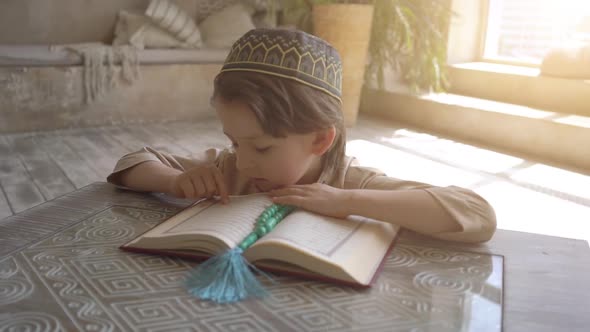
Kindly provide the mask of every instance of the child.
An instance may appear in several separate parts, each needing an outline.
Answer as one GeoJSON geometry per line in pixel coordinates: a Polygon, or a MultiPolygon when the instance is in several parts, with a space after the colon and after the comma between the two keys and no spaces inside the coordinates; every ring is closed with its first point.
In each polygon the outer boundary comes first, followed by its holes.
{"type": "Polygon", "coordinates": [[[473,191],[453,186],[445,188],[387,177],[382,172],[357,165],[354,159],[345,155],[345,134],[341,110],[341,64],[338,52],[323,40],[300,31],[273,29],[256,29],[248,32],[235,43],[214,83],[214,93],[211,101],[223,126],[224,132],[232,143],[232,149],[223,150],[209,149],[199,158],[189,159],[163,153],[147,147],[120,159],[107,181],[117,185],[136,190],[168,193],[175,196],[192,199],[217,196],[226,204],[229,200],[228,195],[241,195],[259,192],[268,192],[276,203],[293,205],[316,213],[338,217],[358,215],[393,223],[414,231],[442,239],[470,242],[488,241],[496,229],[495,215],[491,206],[473,191]]]}

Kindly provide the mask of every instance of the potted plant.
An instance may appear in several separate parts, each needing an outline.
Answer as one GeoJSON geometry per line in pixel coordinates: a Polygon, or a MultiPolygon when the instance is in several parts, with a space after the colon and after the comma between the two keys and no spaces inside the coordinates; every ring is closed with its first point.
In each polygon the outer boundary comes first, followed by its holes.
{"type": "Polygon", "coordinates": [[[349,0],[345,1],[323,0],[293,0],[282,7],[288,16],[295,17],[295,21],[289,22],[325,40],[337,49],[340,54],[343,68],[342,87],[342,108],[345,126],[349,127],[355,124],[359,107],[362,88],[364,81],[365,70],[373,17],[373,5],[371,0],[349,0]]]}
{"type": "Polygon", "coordinates": [[[375,80],[380,88],[384,87],[385,74],[386,70],[395,70],[399,76],[414,92],[427,91],[441,92],[447,89],[446,69],[447,31],[451,16],[450,4],[449,0],[283,0],[281,4],[282,12],[281,22],[295,25],[299,28],[319,36],[331,43],[339,50],[343,59],[345,82],[351,86],[343,86],[343,108],[347,125],[354,124],[359,103],[361,86],[355,81],[375,80]],[[364,38],[364,43],[357,39],[364,38]],[[364,60],[368,54],[368,61],[364,60]],[[352,79],[345,76],[352,75],[352,79]]]}
{"type": "Polygon", "coordinates": [[[415,92],[444,92],[448,86],[446,74],[447,46],[447,35],[452,13],[449,0],[375,0],[374,17],[369,48],[370,62],[367,68],[366,79],[377,79],[379,87],[384,87],[384,73],[387,68],[393,68],[407,85],[415,92]]]}
{"type": "Polygon", "coordinates": [[[311,10],[312,16],[313,33],[333,45],[340,53],[343,68],[342,79],[342,108],[345,126],[350,127],[356,123],[365,73],[374,10],[371,1],[341,1],[337,2],[326,0],[315,0],[311,10]]]}

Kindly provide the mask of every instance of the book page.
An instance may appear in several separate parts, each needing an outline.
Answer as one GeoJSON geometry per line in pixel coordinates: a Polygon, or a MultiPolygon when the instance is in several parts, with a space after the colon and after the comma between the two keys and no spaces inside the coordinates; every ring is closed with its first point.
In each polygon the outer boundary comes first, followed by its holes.
{"type": "Polygon", "coordinates": [[[296,210],[277,225],[275,229],[258,242],[270,240],[280,240],[291,243],[297,247],[301,247],[318,255],[329,257],[362,225],[362,220],[356,219],[342,219],[327,217],[315,214],[302,210],[296,210]]]}
{"type": "MultiPolygon", "coordinates": [[[[230,247],[234,247],[246,236],[253,230],[256,220],[265,208],[271,205],[272,201],[267,195],[261,194],[252,194],[254,195],[234,196],[230,196],[230,203],[225,205],[216,200],[204,200],[186,209],[147,232],[140,237],[155,237],[163,239],[167,237],[179,237],[186,238],[189,234],[209,235],[218,238],[224,242],[230,247]]],[[[171,249],[175,249],[171,243],[171,249]]]]}
{"type": "Polygon", "coordinates": [[[362,224],[361,220],[355,219],[346,220],[321,216],[301,210],[296,210],[279,223],[274,230],[258,242],[280,239],[284,241],[293,243],[296,247],[301,247],[313,252],[318,255],[330,257],[362,224]]]}
{"type": "Polygon", "coordinates": [[[301,210],[297,210],[287,217],[270,233],[256,243],[246,254],[254,260],[259,259],[279,259],[311,270],[318,273],[342,279],[349,279],[362,284],[368,284],[375,273],[395,238],[399,228],[390,224],[357,216],[352,216],[346,219],[342,219],[327,217],[301,210]]]}

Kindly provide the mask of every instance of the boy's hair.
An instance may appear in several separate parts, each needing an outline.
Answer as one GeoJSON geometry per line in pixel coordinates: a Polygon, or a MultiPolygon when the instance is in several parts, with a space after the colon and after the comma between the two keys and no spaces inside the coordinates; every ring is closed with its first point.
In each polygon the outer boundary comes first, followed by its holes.
{"type": "Polygon", "coordinates": [[[246,104],[254,113],[264,132],[274,137],[286,137],[289,133],[304,134],[334,126],[336,131],[336,135],[331,147],[322,157],[322,169],[330,175],[339,167],[345,153],[346,138],[340,101],[324,92],[293,80],[252,72],[222,72],[215,79],[212,100],[218,99],[225,102],[233,102],[238,101],[246,104]]]}

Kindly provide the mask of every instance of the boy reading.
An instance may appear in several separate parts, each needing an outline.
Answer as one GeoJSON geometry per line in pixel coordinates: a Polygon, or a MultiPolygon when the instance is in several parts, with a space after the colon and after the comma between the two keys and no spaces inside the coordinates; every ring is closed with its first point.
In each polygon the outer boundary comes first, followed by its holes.
{"type": "Polygon", "coordinates": [[[230,195],[241,195],[263,192],[269,194],[274,203],[294,206],[322,215],[343,218],[353,214],[379,220],[441,239],[468,242],[482,242],[491,239],[496,227],[495,214],[490,204],[473,191],[455,186],[441,187],[389,177],[377,170],[357,165],[354,158],[345,155],[345,131],[341,109],[341,62],[337,51],[324,40],[298,30],[268,29],[253,29],[236,41],[214,82],[214,91],[211,102],[223,126],[224,133],[231,141],[232,147],[224,150],[208,149],[197,159],[189,159],[161,152],[148,147],[122,157],[108,177],[108,182],[134,190],[162,192],[179,197],[193,199],[216,196],[226,204],[230,195]]]}

